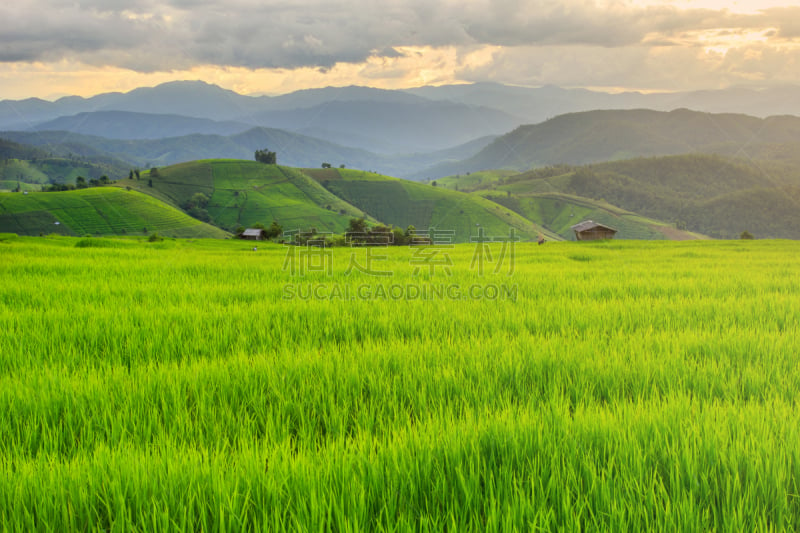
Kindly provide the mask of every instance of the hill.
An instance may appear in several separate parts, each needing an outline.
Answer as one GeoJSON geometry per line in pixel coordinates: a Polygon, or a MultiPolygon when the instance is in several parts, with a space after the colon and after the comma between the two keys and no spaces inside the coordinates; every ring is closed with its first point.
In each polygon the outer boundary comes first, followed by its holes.
{"type": "Polygon", "coordinates": [[[577,165],[642,157],[696,153],[720,153],[746,156],[758,145],[758,153],[768,153],[768,146],[792,145],[800,148],[800,117],[778,116],[762,119],[745,115],[703,113],[680,109],[669,112],[642,110],[612,110],[565,114],[539,124],[523,126],[497,139],[475,155],[460,162],[437,165],[417,175],[434,178],[488,169],[505,169],[523,170],[551,165],[566,164],[577,165]]]}
{"type": "Polygon", "coordinates": [[[6,139],[0,137],[0,160],[19,159],[26,160],[46,157],[49,155],[46,151],[39,148],[28,145],[22,144],[6,139]]]}
{"type": "Polygon", "coordinates": [[[576,239],[571,226],[583,220],[593,220],[617,229],[616,239],[681,240],[705,238],[699,234],[676,229],[674,225],[619,208],[604,201],[551,191],[543,192],[549,188],[541,182],[535,182],[526,175],[507,170],[474,172],[467,175],[451,176],[436,180],[438,186],[477,194],[516,212],[529,220],[549,229],[568,241],[576,239]]]}
{"type": "Polygon", "coordinates": [[[156,199],[136,191],[113,187],[103,187],[71,191],[21,194],[17,193],[0,193],[0,231],[25,235],[35,235],[56,233],[70,235],[141,235],[156,232],[164,236],[177,237],[199,237],[222,238],[227,235],[224,231],[199,221],[156,199]]]}
{"type": "MultiPolygon", "coordinates": [[[[736,238],[744,231],[765,238],[800,238],[800,180],[793,174],[783,174],[764,163],[702,154],[636,159],[575,167],[563,166],[544,168],[504,177],[487,178],[481,188],[484,194],[535,220],[540,220],[529,211],[533,209],[525,203],[543,195],[558,193],[606,203],[631,213],[665,222],[679,228],[719,238],[736,238]]],[[[559,227],[541,220],[557,232],[559,227]]],[[[452,185],[452,178],[441,181],[452,185]]],[[[604,222],[597,213],[594,220],[604,222]]]]}
{"type": "Polygon", "coordinates": [[[303,171],[318,181],[328,190],[382,222],[402,228],[412,225],[419,229],[434,228],[445,231],[452,231],[453,242],[469,242],[471,237],[477,236],[477,227],[483,228],[487,236],[498,237],[508,236],[511,227],[524,239],[533,240],[541,233],[551,239],[561,240],[556,234],[548,231],[506,208],[480,197],[433,186],[362,171],[342,169],[306,169],[303,171]]]}
{"type": "Polygon", "coordinates": [[[285,230],[317,228],[321,232],[343,232],[351,218],[365,216],[363,212],[332,194],[308,176],[290,167],[264,164],[253,161],[216,159],[190,162],[142,172],[139,180],[120,180],[118,186],[129,186],[157,197],[177,207],[185,208],[197,192],[208,198],[205,208],[209,222],[232,232],[239,226],[249,227],[257,223],[268,225],[274,220],[281,224],[285,230]]]}

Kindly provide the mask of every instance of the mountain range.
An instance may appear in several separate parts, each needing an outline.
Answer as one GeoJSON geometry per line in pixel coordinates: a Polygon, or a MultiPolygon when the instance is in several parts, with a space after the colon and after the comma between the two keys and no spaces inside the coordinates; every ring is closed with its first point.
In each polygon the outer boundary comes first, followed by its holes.
{"type": "Polygon", "coordinates": [[[739,114],[714,114],[681,109],[668,112],[641,110],[602,110],[565,114],[535,125],[526,125],[498,138],[473,156],[461,161],[440,164],[417,174],[418,178],[434,178],[489,169],[507,168],[521,171],[533,168],[561,164],[577,165],[642,157],[698,153],[721,154],[754,159],[774,159],[779,152],[791,163],[800,162],[796,159],[800,145],[800,118],[787,115],[762,118],[739,114]]]}
{"type": "Polygon", "coordinates": [[[127,93],[108,93],[86,98],[74,96],[61,98],[53,102],[38,99],[0,100],[0,131],[31,131],[60,130],[118,139],[166,138],[193,133],[224,135],[240,133],[254,126],[285,130],[384,155],[432,152],[453,147],[481,137],[506,133],[521,125],[536,124],[567,113],[601,109],[648,109],[666,111],[682,108],[715,113],[734,112],[760,117],[787,114],[800,114],[800,87],[788,86],[759,90],[739,87],[714,91],[645,94],[634,92],[613,94],[581,89],[568,89],[550,86],[531,88],[488,83],[427,87],[404,90],[386,90],[355,86],[309,89],[278,96],[248,96],[199,81],[183,81],[136,89],[127,93]],[[108,121],[125,118],[126,126],[116,128],[108,121]],[[141,117],[112,115],[108,112],[143,113],[141,117]]]}

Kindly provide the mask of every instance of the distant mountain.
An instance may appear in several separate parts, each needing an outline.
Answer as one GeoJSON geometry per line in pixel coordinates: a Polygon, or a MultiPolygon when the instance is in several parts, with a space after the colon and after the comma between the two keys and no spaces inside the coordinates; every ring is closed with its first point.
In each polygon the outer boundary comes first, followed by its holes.
{"type": "Polygon", "coordinates": [[[566,164],[576,165],[646,156],[671,155],[699,152],[748,156],[751,151],[765,153],[766,146],[792,144],[800,145],[800,117],[778,116],[763,119],[739,114],[711,114],[680,109],[669,112],[634,110],[595,111],[566,114],[536,125],[523,126],[499,138],[472,157],[456,163],[441,164],[419,173],[418,177],[439,177],[482,170],[504,168],[522,170],[549,165],[566,164]]]}
{"type": "Polygon", "coordinates": [[[403,102],[343,100],[329,102],[312,107],[285,111],[272,111],[255,114],[250,120],[260,125],[294,131],[333,142],[357,147],[378,153],[389,154],[436,151],[462,144],[484,136],[506,133],[521,123],[519,118],[490,108],[443,102],[417,101],[403,102]]]}
{"type": "Polygon", "coordinates": [[[65,131],[114,139],[157,139],[195,134],[231,135],[251,129],[252,125],[230,121],[223,122],[177,115],[156,114],[119,111],[97,111],[62,117],[39,124],[29,129],[33,131],[65,131]]]}
{"type": "Polygon", "coordinates": [[[60,117],[99,111],[123,111],[156,114],[167,114],[215,120],[227,120],[252,112],[258,100],[212,85],[197,81],[169,82],[155,87],[141,88],[125,93],[105,93],[89,98],[73,96],[61,98],[53,102],[35,99],[16,101],[0,100],[0,129],[27,129],[37,124],[60,117]]]}
{"type": "Polygon", "coordinates": [[[252,159],[256,149],[268,148],[278,153],[278,162],[293,166],[316,167],[324,163],[377,171],[400,177],[406,177],[439,162],[460,160],[476,152],[491,142],[495,136],[483,137],[458,146],[434,152],[388,156],[343,146],[283,130],[264,128],[253,128],[245,132],[230,136],[212,135],[194,135],[152,140],[120,140],[61,131],[21,132],[0,132],[0,136],[15,142],[35,146],[62,157],[80,157],[95,161],[103,161],[123,170],[132,167],[147,168],[174,164],[201,159],[220,158],[252,159]]]}
{"type": "Polygon", "coordinates": [[[682,108],[715,113],[740,113],[761,117],[786,114],[800,115],[800,86],[787,86],[758,89],[736,87],[719,90],[670,93],[642,93],[636,92],[608,93],[579,89],[568,89],[552,86],[533,88],[509,86],[495,83],[477,83],[434,87],[429,86],[405,90],[410,94],[433,100],[442,100],[494,108],[523,118],[526,123],[540,123],[561,114],[602,109],[648,109],[666,111],[682,108]]]}
{"type": "MultiPolygon", "coordinates": [[[[225,122],[233,121],[280,129],[287,129],[340,144],[387,154],[437,150],[487,135],[507,132],[520,125],[539,123],[563,114],[601,109],[649,109],[665,111],[687,108],[699,111],[744,113],[758,117],[788,114],[800,115],[800,87],[788,86],[760,90],[738,87],[715,91],[646,94],[635,92],[613,94],[581,89],[567,89],[551,86],[528,88],[489,83],[416,88],[403,91],[353,86],[303,90],[279,96],[247,96],[199,81],[178,81],[121,93],[106,93],[89,98],[67,97],[52,102],[36,99],[0,102],[0,130],[26,130],[39,124],[84,113],[119,111],[189,117],[225,122]]],[[[209,124],[197,122],[195,131],[179,133],[228,134],[230,130],[209,130],[209,124]]]]}
{"type": "Polygon", "coordinates": [[[349,86],[345,87],[330,87],[301,90],[273,97],[254,97],[259,100],[258,109],[265,111],[275,111],[299,109],[306,109],[333,102],[351,102],[355,101],[391,104],[420,104],[430,101],[426,98],[410,94],[403,91],[379,89],[360,86],[349,86]]]}

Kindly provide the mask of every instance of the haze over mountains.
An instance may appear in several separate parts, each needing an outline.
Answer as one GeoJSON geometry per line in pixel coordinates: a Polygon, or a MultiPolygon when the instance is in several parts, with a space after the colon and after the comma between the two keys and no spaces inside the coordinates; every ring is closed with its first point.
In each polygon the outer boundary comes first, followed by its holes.
{"type": "MultiPolygon", "coordinates": [[[[759,117],[800,113],[800,88],[791,86],[759,90],[738,88],[716,91],[662,94],[621,93],[617,94],[554,87],[526,88],[489,83],[421,88],[394,91],[360,87],[328,88],[305,90],[279,96],[246,96],[202,82],[173,82],[123,93],[106,93],[89,98],[65,97],[51,103],[43,100],[0,101],[0,131],[60,131],[120,140],[148,140],[198,135],[236,136],[256,126],[305,136],[289,142],[304,146],[310,137],[329,143],[317,159],[356,166],[404,176],[433,177],[441,172],[426,172],[429,166],[468,158],[484,147],[479,140],[475,152],[465,155],[465,149],[430,155],[480,139],[505,134],[520,126],[538,124],[561,114],[600,109],[647,109],[669,111],[679,108],[710,112],[737,112],[759,117]],[[392,162],[400,155],[400,163],[392,162]]],[[[181,150],[165,149],[160,153],[147,153],[143,159],[174,164],[181,150]]],[[[235,155],[228,140],[214,139],[220,151],[204,154],[208,157],[229,157],[235,155]]],[[[281,161],[291,165],[307,165],[309,160],[297,160],[287,151],[281,161]]],[[[538,161],[527,156],[518,162],[525,164],[538,161]]],[[[143,164],[139,156],[130,158],[131,164],[143,164]]],[[[251,147],[237,148],[237,156],[251,147]]],[[[564,163],[578,163],[582,160],[559,160],[564,163]]],[[[183,150],[187,157],[194,157],[191,150],[183,150]]]]}

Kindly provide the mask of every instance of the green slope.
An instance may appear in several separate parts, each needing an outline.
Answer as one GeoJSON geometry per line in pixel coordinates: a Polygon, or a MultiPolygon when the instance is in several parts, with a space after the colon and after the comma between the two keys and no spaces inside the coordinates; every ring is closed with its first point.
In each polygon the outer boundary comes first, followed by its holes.
{"type": "Polygon", "coordinates": [[[326,188],[343,199],[359,208],[381,222],[403,228],[413,224],[418,230],[432,228],[453,232],[454,242],[467,242],[477,234],[477,228],[482,227],[486,235],[498,238],[508,236],[512,227],[522,239],[535,239],[540,233],[551,239],[560,240],[559,236],[529,221],[513,211],[479,196],[448,190],[441,187],[413,182],[357,170],[329,169],[306,169],[305,172],[317,180],[326,188]]]}
{"type": "Polygon", "coordinates": [[[103,187],[71,191],[27,194],[13,193],[0,193],[0,232],[11,232],[23,235],[34,235],[56,233],[70,235],[138,235],[155,232],[168,237],[201,237],[224,238],[227,234],[220,229],[201,222],[158,200],[135,191],[112,187],[103,187]]]}
{"type": "Polygon", "coordinates": [[[121,180],[118,184],[133,187],[182,208],[194,194],[201,192],[209,198],[207,210],[213,224],[230,231],[239,226],[251,226],[257,223],[268,225],[273,221],[280,223],[285,230],[314,228],[322,232],[343,232],[352,217],[366,216],[361,210],[341,200],[308,176],[295,169],[278,165],[267,165],[253,161],[216,159],[184,163],[141,173],[141,180],[121,180]]]}
{"type": "Polygon", "coordinates": [[[644,158],[579,167],[532,171],[509,179],[506,188],[517,194],[560,192],[589,198],[602,199],[612,204],[647,217],[669,222],[693,231],[719,238],[736,238],[744,231],[766,238],[800,238],[800,187],[788,184],[793,179],[762,164],[710,155],[693,154],[655,158],[644,158]]]}
{"type": "Polygon", "coordinates": [[[620,239],[668,240],[685,240],[706,238],[702,235],[677,229],[672,225],[627,211],[602,201],[589,199],[561,193],[513,194],[496,190],[478,192],[483,196],[510,209],[558,234],[566,240],[575,240],[574,232],[570,227],[584,220],[592,220],[614,228],[619,231],[614,238],[620,239]]]}

